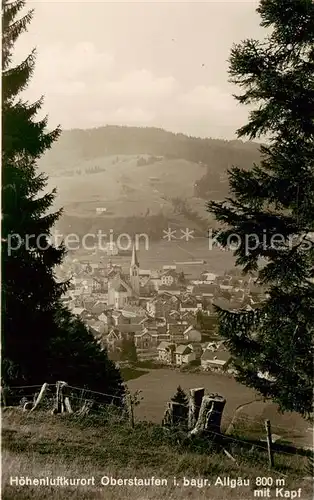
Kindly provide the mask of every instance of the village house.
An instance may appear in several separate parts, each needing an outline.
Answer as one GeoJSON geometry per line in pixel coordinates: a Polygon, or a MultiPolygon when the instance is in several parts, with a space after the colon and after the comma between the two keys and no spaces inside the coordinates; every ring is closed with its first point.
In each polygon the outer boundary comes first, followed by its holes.
{"type": "Polygon", "coordinates": [[[125,336],[129,339],[131,338],[133,339],[135,335],[143,331],[143,328],[141,324],[128,323],[126,324],[121,324],[116,328],[125,336]]]}
{"type": "Polygon", "coordinates": [[[201,275],[201,279],[203,282],[214,283],[217,277],[217,275],[213,273],[207,271],[203,271],[201,275]]]}
{"type": "Polygon", "coordinates": [[[203,353],[202,343],[190,343],[188,344],[187,344],[195,354],[195,359],[200,359],[203,353]]]}
{"type": "Polygon", "coordinates": [[[129,324],[129,319],[124,316],[120,310],[113,310],[111,314],[113,325],[118,327],[120,325],[125,324],[129,324]]]}
{"type": "Polygon", "coordinates": [[[202,309],[202,304],[197,299],[193,297],[189,297],[188,299],[184,300],[181,301],[180,306],[180,310],[182,313],[185,312],[191,312],[196,313],[197,311],[202,309]]]}
{"type": "Polygon", "coordinates": [[[166,330],[170,337],[171,342],[178,344],[184,342],[185,338],[183,334],[186,328],[186,324],[182,324],[179,322],[174,322],[172,323],[168,322],[167,325],[167,330],[166,330]]]}
{"type": "Polygon", "coordinates": [[[182,276],[182,273],[177,273],[176,270],[172,269],[168,269],[164,271],[163,271],[160,277],[161,285],[161,286],[166,287],[170,287],[173,285],[182,285],[183,283],[184,276],[182,276]]]}
{"type": "Polygon", "coordinates": [[[103,313],[107,310],[107,304],[103,301],[101,301],[97,300],[94,305],[93,305],[91,309],[91,313],[94,314],[98,316],[103,313]]]}
{"type": "Polygon", "coordinates": [[[171,310],[168,314],[167,312],[166,319],[171,322],[177,321],[180,321],[181,319],[181,312],[180,312],[176,310],[171,310]]]}
{"type": "Polygon", "coordinates": [[[139,270],[139,278],[140,286],[145,286],[145,285],[150,279],[151,275],[151,271],[149,270],[139,270]]]}
{"type": "Polygon", "coordinates": [[[143,285],[140,284],[139,293],[139,297],[142,301],[146,301],[146,302],[152,298],[155,295],[156,291],[154,285],[150,279],[143,285]]]}
{"type": "Polygon", "coordinates": [[[147,313],[145,309],[142,307],[135,305],[130,304],[126,304],[121,310],[121,312],[124,317],[131,318],[142,318],[146,317],[147,313]]]}
{"type": "Polygon", "coordinates": [[[170,365],[175,363],[175,348],[176,348],[175,344],[169,342],[163,341],[158,345],[157,349],[158,353],[158,360],[162,363],[170,365]]]}
{"type": "Polygon", "coordinates": [[[176,296],[180,296],[184,288],[183,286],[178,283],[173,283],[169,285],[165,285],[161,284],[158,290],[159,295],[160,294],[164,294],[162,293],[166,292],[169,294],[176,296]]]}
{"type": "Polygon", "coordinates": [[[122,336],[121,332],[117,329],[116,328],[112,328],[109,332],[104,338],[104,340],[107,346],[110,351],[114,350],[120,345],[122,340],[122,336]]]}
{"type": "Polygon", "coordinates": [[[196,355],[194,351],[189,346],[185,345],[178,345],[175,352],[175,362],[177,366],[188,364],[196,359],[196,355]]]}
{"type": "Polygon", "coordinates": [[[186,312],[182,312],[181,315],[181,320],[182,324],[188,324],[186,325],[193,324],[196,322],[196,317],[195,313],[191,312],[192,311],[188,311],[186,312]]]}
{"type": "Polygon", "coordinates": [[[158,334],[156,330],[148,330],[146,327],[139,332],[134,335],[134,340],[136,348],[144,350],[153,349],[151,348],[156,348],[158,344],[158,334]]]}
{"type": "Polygon", "coordinates": [[[228,368],[231,361],[231,355],[229,351],[220,348],[220,349],[214,351],[207,349],[204,351],[201,357],[201,366],[203,370],[208,371],[216,371],[225,372],[228,368]]]}
{"type": "Polygon", "coordinates": [[[168,294],[163,293],[149,301],[148,301],[146,306],[148,314],[154,317],[164,317],[172,311],[174,310],[178,310],[180,302],[177,297],[168,294]]]}
{"type": "Polygon", "coordinates": [[[194,328],[194,326],[190,325],[183,333],[183,335],[186,341],[191,342],[191,343],[194,342],[200,343],[202,338],[202,334],[201,333],[198,329],[194,328]]]}
{"type": "Polygon", "coordinates": [[[92,296],[93,295],[87,296],[82,295],[81,300],[82,307],[86,308],[90,313],[97,300],[96,297],[92,296]]]}
{"type": "Polygon", "coordinates": [[[86,320],[85,323],[89,328],[95,337],[99,337],[106,333],[106,329],[105,325],[101,321],[94,319],[89,319],[91,320],[86,320]]]}
{"type": "Polygon", "coordinates": [[[217,294],[217,289],[216,285],[210,283],[208,284],[201,284],[194,287],[192,291],[193,295],[199,300],[201,300],[204,298],[214,298],[217,294]]]}
{"type": "Polygon", "coordinates": [[[84,313],[82,312],[87,312],[85,308],[81,307],[73,307],[71,311],[73,314],[74,315],[81,317],[81,315],[84,313]]]}
{"type": "Polygon", "coordinates": [[[106,325],[110,326],[114,323],[113,322],[111,314],[111,311],[104,311],[98,316],[98,320],[103,322],[106,325]]]}
{"type": "Polygon", "coordinates": [[[228,291],[232,290],[233,286],[231,282],[231,278],[230,280],[224,279],[220,284],[219,286],[220,290],[228,290],[228,291]]]}

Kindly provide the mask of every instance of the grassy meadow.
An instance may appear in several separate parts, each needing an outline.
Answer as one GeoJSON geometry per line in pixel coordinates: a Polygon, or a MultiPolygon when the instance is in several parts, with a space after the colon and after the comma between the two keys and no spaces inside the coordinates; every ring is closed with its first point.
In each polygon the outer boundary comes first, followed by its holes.
{"type": "MultiPolygon", "coordinates": [[[[274,485],[285,483],[284,490],[301,488],[303,500],[312,498],[312,481],[302,478],[306,476],[307,456],[277,453],[275,459],[276,470],[269,472],[267,465],[267,453],[265,449],[255,447],[250,443],[224,443],[236,458],[234,462],[218,449],[205,442],[189,441],[179,433],[173,434],[152,423],[138,422],[133,429],[128,422],[114,417],[106,421],[99,416],[82,418],[72,415],[54,415],[39,412],[29,413],[9,408],[3,412],[2,429],[2,496],[3,500],[88,499],[119,499],[156,500],[162,498],[176,500],[188,498],[198,500],[204,498],[213,500],[242,499],[253,499],[256,486],[256,478],[262,476],[271,477],[274,485]],[[67,478],[95,478],[91,486],[10,486],[10,476],[37,478],[63,476],[67,478]],[[104,475],[116,478],[158,478],[167,480],[166,486],[102,486],[101,479],[104,475]],[[249,479],[249,485],[236,487],[214,485],[219,476],[223,482],[226,477],[249,479]],[[209,486],[184,486],[184,477],[188,480],[206,478],[213,483],[209,486]],[[174,486],[174,476],[178,482],[174,486]]],[[[271,491],[273,496],[275,487],[271,491]]]]}

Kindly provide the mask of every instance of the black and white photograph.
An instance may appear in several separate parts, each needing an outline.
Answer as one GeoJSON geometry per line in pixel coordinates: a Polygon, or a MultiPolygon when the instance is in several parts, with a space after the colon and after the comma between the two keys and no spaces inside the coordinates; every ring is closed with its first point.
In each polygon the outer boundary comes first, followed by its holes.
{"type": "Polygon", "coordinates": [[[2,0],[2,71],[1,378],[1,495],[4,500],[244,500],[269,499],[312,500],[314,491],[314,0],[125,0],[2,0]]]}

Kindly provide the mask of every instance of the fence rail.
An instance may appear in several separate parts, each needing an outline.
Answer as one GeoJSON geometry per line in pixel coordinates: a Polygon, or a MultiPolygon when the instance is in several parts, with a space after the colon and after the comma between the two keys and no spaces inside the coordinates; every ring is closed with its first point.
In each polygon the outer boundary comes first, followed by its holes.
{"type": "MultiPolygon", "coordinates": [[[[205,394],[204,388],[191,389],[188,404],[184,404],[168,401],[163,420],[159,426],[166,435],[170,437],[177,446],[188,441],[196,451],[204,452],[207,446],[218,446],[225,454],[231,460],[236,464],[237,460],[232,449],[232,444],[265,454],[265,461],[275,473],[276,455],[294,456],[302,451],[286,447],[276,443],[276,439],[272,439],[272,431],[282,431],[286,435],[296,429],[275,425],[270,426],[269,420],[265,428],[265,421],[245,415],[230,414],[225,412],[226,399],[217,394],[205,394]],[[244,433],[252,435],[244,438],[244,433]],[[240,435],[234,434],[240,430],[240,435]]],[[[62,413],[84,418],[88,415],[96,416],[102,419],[103,423],[119,424],[124,423],[133,429],[137,426],[146,423],[141,421],[136,421],[134,409],[140,402],[138,391],[132,395],[128,390],[123,397],[113,394],[103,393],[69,385],[63,381],[58,381],[54,384],[47,384],[9,387],[2,390],[2,407],[20,407],[26,415],[31,414],[38,410],[48,411],[52,414],[62,413]]]]}

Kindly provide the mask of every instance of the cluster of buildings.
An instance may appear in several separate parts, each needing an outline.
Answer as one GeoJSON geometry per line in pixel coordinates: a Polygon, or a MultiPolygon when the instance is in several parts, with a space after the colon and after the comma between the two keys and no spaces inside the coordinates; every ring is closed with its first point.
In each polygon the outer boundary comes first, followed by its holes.
{"type": "Polygon", "coordinates": [[[179,366],[193,364],[199,365],[205,370],[227,370],[230,359],[230,355],[223,341],[220,340],[216,332],[216,317],[214,311],[214,304],[230,310],[254,308],[262,299],[263,292],[251,278],[244,278],[229,273],[222,276],[217,276],[209,272],[202,272],[198,279],[188,280],[182,269],[172,266],[166,266],[158,270],[144,270],[140,268],[136,250],[134,245],[129,269],[126,274],[120,265],[115,264],[109,259],[107,264],[93,264],[75,259],[64,264],[60,270],[62,279],[71,277],[71,285],[63,299],[71,310],[87,325],[101,346],[107,349],[112,359],[118,359],[124,339],[134,343],[138,359],[151,359],[170,366],[179,366]]]}

